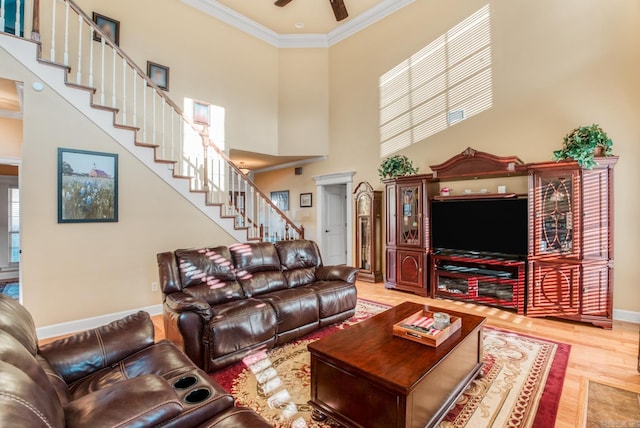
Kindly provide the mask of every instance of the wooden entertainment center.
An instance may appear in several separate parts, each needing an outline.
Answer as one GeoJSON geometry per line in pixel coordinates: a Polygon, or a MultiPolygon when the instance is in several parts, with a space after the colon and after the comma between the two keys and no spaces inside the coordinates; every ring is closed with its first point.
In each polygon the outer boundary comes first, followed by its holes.
{"type": "MultiPolygon", "coordinates": [[[[512,309],[523,315],[544,317],[548,316],[590,323],[608,329],[612,328],[613,272],[613,170],[618,157],[596,158],[598,165],[590,170],[582,168],[574,161],[524,163],[515,156],[502,157],[469,148],[441,164],[431,166],[432,173],[385,180],[386,212],[386,257],[385,286],[426,296],[471,301],[512,309]],[[526,200],[526,208],[522,215],[527,217],[525,248],[517,254],[509,254],[434,247],[431,227],[432,203],[446,201],[498,201],[508,199],[526,200]],[[440,194],[441,184],[466,180],[502,179],[521,176],[526,182],[526,191],[519,193],[493,193],[484,189],[477,193],[440,194]]],[[[500,239],[508,241],[510,230],[499,230],[500,239]]],[[[461,213],[473,220],[474,212],[461,213]]]]}

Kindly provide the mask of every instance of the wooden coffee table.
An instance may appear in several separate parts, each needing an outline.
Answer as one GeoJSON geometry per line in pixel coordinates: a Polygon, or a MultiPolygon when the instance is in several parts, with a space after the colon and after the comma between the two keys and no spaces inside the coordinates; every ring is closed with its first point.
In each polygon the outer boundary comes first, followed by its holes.
{"type": "Polygon", "coordinates": [[[318,413],[328,416],[348,427],[384,428],[397,427],[433,427],[440,421],[466,387],[480,372],[482,365],[482,328],[486,318],[410,302],[406,302],[384,312],[308,345],[311,356],[311,404],[318,413]],[[462,328],[436,348],[393,336],[391,326],[423,308],[433,311],[442,311],[462,318],[462,328]]]}

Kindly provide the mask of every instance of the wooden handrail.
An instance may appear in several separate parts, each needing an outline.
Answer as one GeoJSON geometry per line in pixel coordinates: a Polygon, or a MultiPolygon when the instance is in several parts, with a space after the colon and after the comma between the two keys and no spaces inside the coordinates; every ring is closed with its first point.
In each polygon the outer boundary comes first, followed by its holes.
{"type": "MultiPolygon", "coordinates": [[[[105,34],[102,30],[73,0],[64,0],[70,5],[71,9],[77,13],[105,42],[109,46],[144,80],[146,84],[154,90],[156,94],[166,102],[191,129],[201,136],[203,143],[210,147],[238,174],[255,190],[256,194],[263,198],[275,213],[280,216],[285,223],[288,224],[303,238],[304,228],[301,226],[299,227],[292,222],[283,211],[278,208],[255,184],[250,178],[241,171],[217,145],[213,143],[208,134],[200,125],[197,125],[168,97],[130,57],[105,34]]],[[[34,0],[33,24],[32,39],[36,33],[39,41],[40,36],[40,9],[39,0],[34,0]]],[[[209,177],[205,176],[204,178],[208,188],[208,181],[209,177]]]]}

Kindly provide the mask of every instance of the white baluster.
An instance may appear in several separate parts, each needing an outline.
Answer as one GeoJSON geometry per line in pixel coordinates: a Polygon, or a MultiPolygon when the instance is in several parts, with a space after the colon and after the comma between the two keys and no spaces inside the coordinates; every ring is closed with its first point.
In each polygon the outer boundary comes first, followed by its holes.
{"type": "Polygon", "coordinates": [[[76,78],[76,82],[79,86],[82,82],[82,76],[81,72],[82,68],[82,36],[83,20],[81,15],[78,15],[78,60],[76,78]]]}
{"type": "Polygon", "coordinates": [[[166,146],[165,141],[166,133],[165,114],[165,110],[166,100],[164,100],[161,96],[162,106],[161,112],[162,116],[161,126],[162,140],[161,157],[162,159],[166,159],[165,154],[165,148],[166,146]]]}
{"type": "Polygon", "coordinates": [[[133,69],[132,67],[133,75],[133,126],[137,128],[137,76],[138,78],[137,72],[134,67],[133,69]]]}
{"type": "Polygon", "coordinates": [[[142,142],[146,143],[147,141],[147,87],[143,82],[143,115],[142,128],[143,140],[142,142]]]}
{"type": "Polygon", "coordinates": [[[105,100],[105,42],[105,37],[101,37],[101,104],[102,106],[106,105],[105,100]]]}
{"type": "Polygon", "coordinates": [[[0,32],[4,32],[5,30],[5,0],[0,0],[0,32]]]}
{"type": "Polygon", "coordinates": [[[116,51],[114,47],[111,47],[112,51],[112,91],[111,89],[112,95],[112,107],[115,109],[117,105],[116,100],[116,59],[117,59],[116,55],[116,51]]]}
{"type": "Polygon", "coordinates": [[[55,46],[56,42],[55,38],[56,32],[55,34],[56,28],[56,0],[52,0],[52,32],[51,41],[50,60],[55,63],[56,59],[55,46]]]}
{"type": "Polygon", "coordinates": [[[65,42],[63,58],[63,64],[66,66],[70,65],[69,64],[69,55],[68,51],[69,39],[69,3],[65,1],[65,42]]]}
{"type": "Polygon", "coordinates": [[[156,95],[155,90],[152,89],[152,142],[155,146],[156,144],[156,95]]]}
{"type": "Polygon", "coordinates": [[[123,109],[122,118],[122,122],[125,126],[127,123],[127,100],[126,83],[126,79],[127,63],[124,57],[122,57],[122,71],[123,75],[122,88],[123,97],[122,102],[122,111],[123,109]]]}
{"type": "Polygon", "coordinates": [[[175,137],[175,121],[177,116],[177,112],[172,107],[170,111],[171,125],[171,140],[170,153],[170,157],[173,161],[174,160],[178,158],[175,156],[175,143],[174,145],[175,137]]]}
{"type": "MultiPolygon", "coordinates": [[[[16,36],[20,36],[21,26],[20,12],[21,4],[20,0],[16,0],[16,13],[15,30],[15,34],[16,36]]],[[[4,27],[3,30],[4,32],[4,27]]]]}
{"type": "Polygon", "coordinates": [[[93,66],[94,58],[94,45],[93,40],[95,31],[93,27],[90,27],[90,35],[89,42],[90,46],[89,73],[89,87],[93,89],[94,81],[94,64],[93,66]]]}

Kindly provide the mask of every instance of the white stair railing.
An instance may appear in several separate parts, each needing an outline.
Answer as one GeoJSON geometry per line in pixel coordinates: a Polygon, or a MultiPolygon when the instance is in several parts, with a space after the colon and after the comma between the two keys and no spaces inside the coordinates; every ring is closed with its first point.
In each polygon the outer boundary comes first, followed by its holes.
{"type": "MultiPolygon", "coordinates": [[[[190,179],[192,191],[205,193],[208,205],[220,205],[222,217],[234,218],[234,227],[247,229],[247,239],[273,240],[303,238],[305,229],[296,225],[234,165],[227,156],[209,138],[207,128],[193,123],[171,99],[109,37],[71,0],[31,0],[33,7],[32,39],[41,43],[40,49],[42,60],[68,67],[67,83],[93,92],[94,107],[113,111],[116,126],[130,128],[136,132],[136,144],[151,147],[155,150],[155,161],[169,164],[175,177],[190,179]]],[[[5,20],[5,0],[0,0],[0,20],[5,20]]],[[[6,27],[0,22],[0,31],[6,27]]],[[[15,21],[22,21],[18,15],[15,21]]],[[[20,33],[18,24],[16,34],[20,33]]]]}

